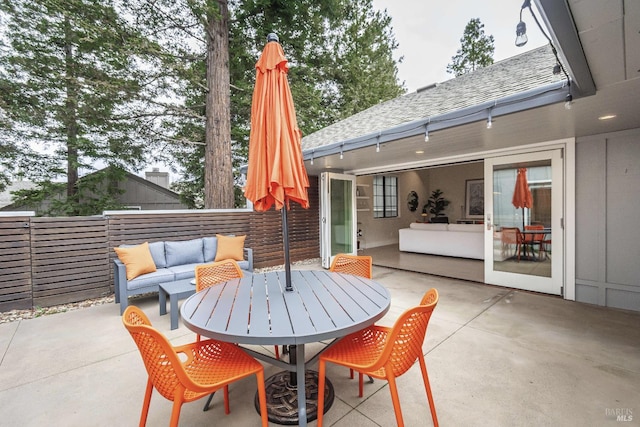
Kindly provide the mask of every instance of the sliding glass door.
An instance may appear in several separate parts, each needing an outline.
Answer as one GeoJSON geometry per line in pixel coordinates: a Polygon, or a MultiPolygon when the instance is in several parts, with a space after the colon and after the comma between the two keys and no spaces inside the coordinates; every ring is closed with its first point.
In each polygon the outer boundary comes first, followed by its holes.
{"type": "Polygon", "coordinates": [[[357,236],[356,199],[356,177],[352,175],[329,173],[321,173],[321,195],[320,199],[321,209],[321,254],[323,267],[329,268],[334,257],[339,253],[356,254],[357,250],[357,236]]]}
{"type": "Polygon", "coordinates": [[[563,288],[563,249],[564,245],[563,214],[563,191],[564,187],[562,150],[547,151],[485,159],[485,283],[560,295],[563,288]]]}

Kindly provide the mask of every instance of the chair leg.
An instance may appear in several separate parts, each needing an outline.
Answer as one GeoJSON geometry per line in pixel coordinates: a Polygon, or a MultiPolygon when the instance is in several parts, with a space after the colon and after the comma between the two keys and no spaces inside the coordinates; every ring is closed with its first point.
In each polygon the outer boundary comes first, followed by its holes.
{"type": "Polygon", "coordinates": [[[435,406],[431,389],[428,377],[425,360],[423,355],[422,357],[419,357],[419,361],[422,373],[424,383],[430,408],[432,419],[435,427],[438,427],[438,423],[435,406]]]}
{"type": "MultiPolygon", "coordinates": [[[[223,396],[225,412],[228,415],[230,412],[229,397],[228,389],[228,385],[225,385],[223,391],[223,396]]],[[[207,400],[203,409],[203,411],[207,411],[210,409],[210,405],[215,394],[215,392],[214,392],[209,395],[209,396],[207,400]]]]}
{"type": "Polygon", "coordinates": [[[181,398],[176,397],[174,400],[172,410],[171,418],[170,423],[170,427],[178,427],[178,423],[180,415],[181,409],[182,404],[183,402],[181,398]]]}
{"type": "Polygon", "coordinates": [[[258,392],[260,410],[261,420],[262,427],[268,427],[268,420],[266,400],[266,396],[264,375],[264,371],[262,370],[256,373],[256,377],[258,392]]]}
{"type": "Polygon", "coordinates": [[[326,365],[324,361],[320,359],[318,369],[318,384],[317,417],[317,427],[322,427],[324,411],[324,399],[325,377],[325,373],[326,365]]]}
{"type": "Polygon", "coordinates": [[[275,358],[277,359],[281,358],[279,356],[279,348],[277,345],[273,347],[275,347],[275,358]]]}
{"type": "Polygon", "coordinates": [[[395,414],[398,427],[404,427],[404,424],[400,405],[397,386],[395,381],[395,377],[391,374],[387,374],[387,378],[388,382],[395,414]]]}
{"type": "Polygon", "coordinates": [[[141,427],[145,427],[147,419],[153,387],[150,377],[147,382],[147,386],[146,388],[142,411],[139,426],[141,427]]]}

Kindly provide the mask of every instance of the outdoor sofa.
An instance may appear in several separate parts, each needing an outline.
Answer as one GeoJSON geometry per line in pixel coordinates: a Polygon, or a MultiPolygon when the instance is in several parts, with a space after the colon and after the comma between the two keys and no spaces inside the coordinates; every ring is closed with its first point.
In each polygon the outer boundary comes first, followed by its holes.
{"type": "Polygon", "coordinates": [[[164,241],[134,245],[122,245],[114,250],[119,255],[114,260],[114,274],[115,304],[120,303],[120,313],[123,314],[128,304],[128,297],[147,293],[158,292],[160,283],[170,282],[183,279],[195,278],[195,267],[198,265],[231,258],[236,260],[243,272],[248,273],[253,272],[253,251],[249,248],[244,248],[244,236],[226,236],[216,235],[216,237],[206,237],[182,241],[164,241]]]}

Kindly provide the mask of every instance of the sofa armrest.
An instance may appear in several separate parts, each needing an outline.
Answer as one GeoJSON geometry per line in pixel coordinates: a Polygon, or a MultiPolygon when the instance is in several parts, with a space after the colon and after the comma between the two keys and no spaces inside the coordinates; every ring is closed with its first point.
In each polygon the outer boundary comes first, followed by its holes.
{"type": "Polygon", "coordinates": [[[253,272],[253,250],[250,248],[244,248],[245,256],[246,259],[249,263],[249,271],[253,272]]]}
{"type": "Polygon", "coordinates": [[[114,259],[114,285],[115,299],[115,303],[119,303],[122,297],[127,298],[126,287],[127,287],[126,268],[124,264],[118,259],[114,259]]]}

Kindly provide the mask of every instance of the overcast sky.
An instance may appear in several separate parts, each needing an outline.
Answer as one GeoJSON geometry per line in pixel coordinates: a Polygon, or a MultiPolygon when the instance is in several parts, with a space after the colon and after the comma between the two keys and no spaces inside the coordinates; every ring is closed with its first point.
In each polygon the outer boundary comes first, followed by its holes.
{"type": "MultiPolygon", "coordinates": [[[[523,20],[527,26],[528,44],[519,48],[515,46],[515,32],[523,0],[446,0],[442,1],[424,0],[373,0],[374,8],[385,10],[392,19],[392,25],[399,47],[394,54],[395,58],[404,57],[403,62],[398,65],[400,81],[404,81],[409,93],[428,85],[450,79],[454,75],[446,73],[446,68],[461,45],[460,41],[467,23],[474,18],[479,18],[484,25],[485,35],[494,35],[494,62],[498,61],[547,44],[547,40],[539,30],[528,9],[523,11],[523,20]]],[[[540,21],[540,15],[532,3],[534,12],[540,21]]]]}

